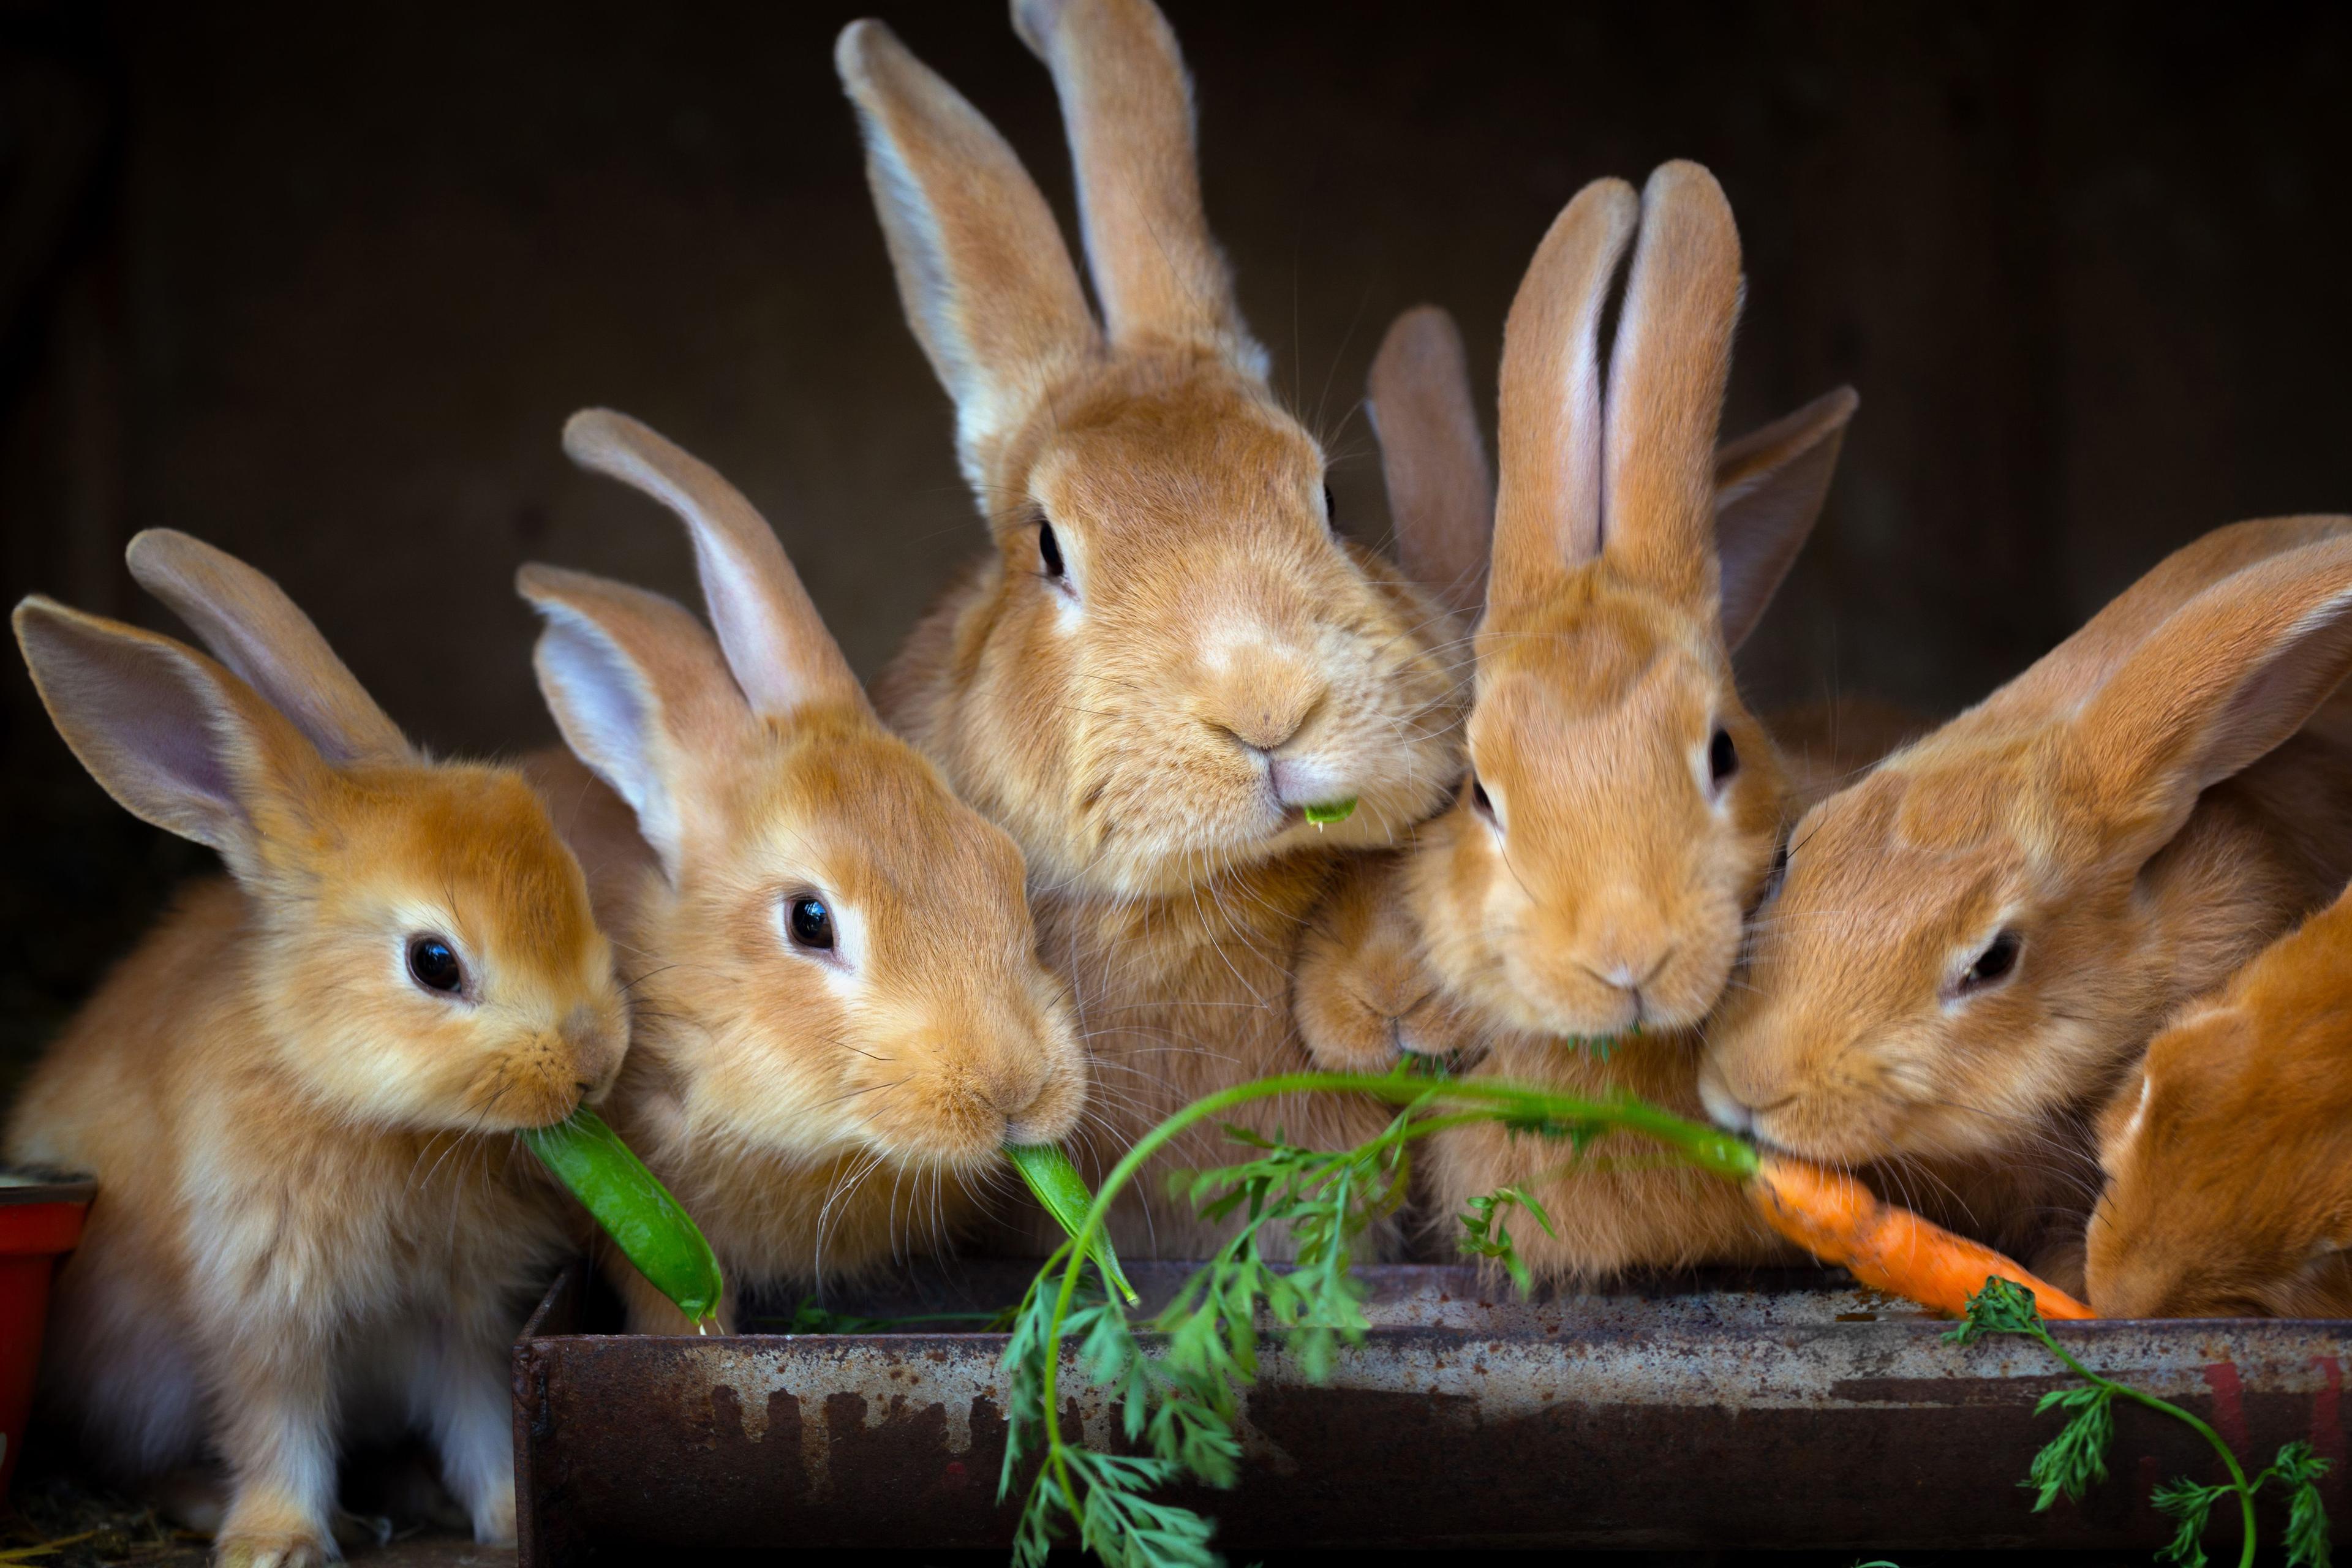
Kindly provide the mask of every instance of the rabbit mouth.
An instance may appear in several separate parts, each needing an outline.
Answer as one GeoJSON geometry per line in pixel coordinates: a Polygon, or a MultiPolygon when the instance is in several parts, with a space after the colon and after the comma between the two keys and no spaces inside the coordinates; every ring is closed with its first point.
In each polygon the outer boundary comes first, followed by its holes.
{"type": "Polygon", "coordinates": [[[572,1078],[563,1073],[534,1070],[506,1070],[494,1075],[474,1094],[469,1121],[475,1126],[501,1131],[521,1131],[555,1125],[576,1112],[598,1087],[592,1080],[572,1078]]]}

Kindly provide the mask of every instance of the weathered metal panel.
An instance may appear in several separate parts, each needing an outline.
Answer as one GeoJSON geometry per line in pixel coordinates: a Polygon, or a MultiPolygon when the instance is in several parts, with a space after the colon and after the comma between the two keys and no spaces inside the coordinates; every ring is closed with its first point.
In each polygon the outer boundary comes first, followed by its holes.
{"type": "MultiPolygon", "coordinates": [[[[1572,1546],[1895,1548],[2155,1546],[2170,1532],[2146,1500],[2158,1479],[2215,1468],[2192,1433],[2135,1406],[2120,1409],[2111,1481],[2084,1503],[2035,1515],[2018,1479],[2057,1421],[2032,1414],[2040,1394],[2068,1381],[2038,1347],[2009,1339],[1959,1348],[1908,1308],[1796,1274],[1512,1300],[1463,1268],[1404,1266],[1369,1269],[1374,1331],[1322,1387],[1305,1387],[1278,1353],[1244,1407],[1245,1479],[1236,1490],[1188,1499],[1217,1515],[1226,1549],[1572,1546]]],[[[577,1277],[559,1284],[515,1351],[515,1389],[524,1568],[627,1559],[649,1548],[992,1547],[1008,1544],[1013,1510],[994,1502],[1004,1438],[997,1335],[746,1336],[698,1342],[577,1334],[577,1277]]],[[[2342,1507],[2347,1435],[2340,1398],[2350,1323],[2247,1321],[2064,1324],[2058,1332],[2090,1364],[2197,1410],[2252,1458],[2301,1437],[2340,1463],[2328,1483],[2331,1510],[2342,1507]]],[[[1024,1268],[976,1262],[856,1308],[894,1314],[1017,1299],[1024,1268]]],[[[1068,1402],[1064,1418],[1108,1443],[1111,1414],[1088,1393],[1068,1402]]],[[[1183,1265],[1135,1267],[1147,1297],[1173,1289],[1183,1265]]]]}

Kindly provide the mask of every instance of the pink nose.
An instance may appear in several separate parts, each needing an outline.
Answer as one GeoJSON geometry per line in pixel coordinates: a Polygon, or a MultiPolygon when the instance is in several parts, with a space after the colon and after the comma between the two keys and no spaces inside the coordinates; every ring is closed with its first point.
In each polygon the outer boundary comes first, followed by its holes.
{"type": "Polygon", "coordinates": [[[1620,939],[1600,947],[1592,956],[1582,961],[1581,966],[1601,984],[1629,994],[1637,994],[1645,987],[1653,986],[1675,955],[1674,943],[1658,939],[1634,943],[1640,939],[1620,939]]]}
{"type": "Polygon", "coordinates": [[[1294,655],[1260,646],[1245,647],[1233,654],[1204,716],[1211,726],[1230,735],[1241,746],[1270,753],[1296,736],[1325,698],[1327,689],[1311,667],[1294,655]]]}

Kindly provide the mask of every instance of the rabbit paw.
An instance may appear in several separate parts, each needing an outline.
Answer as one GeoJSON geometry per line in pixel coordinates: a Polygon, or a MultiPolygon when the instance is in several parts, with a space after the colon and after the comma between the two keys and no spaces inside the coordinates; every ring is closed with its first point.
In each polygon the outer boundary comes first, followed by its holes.
{"type": "Polygon", "coordinates": [[[1318,1067],[1335,1071],[1387,1071],[1402,1055],[1436,1058],[1459,1067],[1475,1057],[1478,1032],[1457,1006],[1434,987],[1419,994],[1390,993],[1371,999],[1336,979],[1327,994],[1309,1001],[1303,984],[1297,1016],[1301,1037],[1318,1067]]]}
{"type": "Polygon", "coordinates": [[[221,1536],[215,1542],[214,1559],[215,1568],[320,1568],[341,1556],[331,1542],[307,1531],[292,1533],[239,1533],[221,1536]]]}
{"type": "Polygon", "coordinates": [[[474,1539],[478,1544],[512,1546],[517,1539],[516,1507],[513,1493],[509,1490],[502,1496],[490,1499],[478,1509],[472,1522],[474,1539]]]}
{"type": "Polygon", "coordinates": [[[1317,1065],[1328,1070],[1384,1072],[1403,1054],[1456,1059],[1475,1048],[1477,1032],[1468,1015],[1448,996],[1420,956],[1418,936],[1396,900],[1369,890],[1343,892],[1321,913],[1302,940],[1295,972],[1292,1011],[1302,1040],[1317,1065]]]}

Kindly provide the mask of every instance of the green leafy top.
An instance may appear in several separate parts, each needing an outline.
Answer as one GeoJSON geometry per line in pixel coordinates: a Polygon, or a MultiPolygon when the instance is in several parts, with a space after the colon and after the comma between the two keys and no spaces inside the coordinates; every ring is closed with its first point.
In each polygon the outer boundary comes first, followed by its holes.
{"type": "Polygon", "coordinates": [[[2084,1382],[2079,1386],[2053,1390],[2037,1405],[2037,1415],[2058,1409],[2069,1413],[2067,1423],[2033,1459],[2025,1486],[2037,1490],[2036,1511],[2046,1510],[2062,1495],[2075,1502],[2107,1475],[2106,1454],[2115,1432],[2114,1405],[2118,1399],[2137,1404],[2181,1421],[2204,1437],[2221,1461],[2230,1479],[2212,1485],[2180,1477],[2156,1488],[2151,1501],[2175,1521],[2176,1534],[2158,1555],[2184,1568],[2206,1568],[2209,1560],[2202,1542],[2215,1506],[2235,1497],[2242,1518],[2242,1568],[2252,1568],[2257,1547],[2255,1498],[2273,1480],[2288,1493],[2287,1560],[2292,1568],[2329,1568],[2328,1522],[2315,1483],[2329,1466],[2301,1441],[2283,1446],[2271,1467],[2249,1480],[2233,1452],[2210,1426],[2182,1407],[2088,1370],[2050,1333],[2029,1291],[2009,1280],[1991,1277],[1969,1303],[1966,1319],[1944,1337],[1962,1344],[1991,1333],[2035,1339],[2084,1382]]]}

